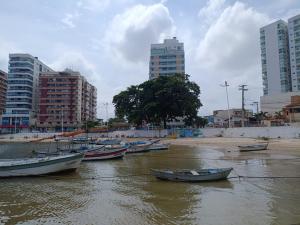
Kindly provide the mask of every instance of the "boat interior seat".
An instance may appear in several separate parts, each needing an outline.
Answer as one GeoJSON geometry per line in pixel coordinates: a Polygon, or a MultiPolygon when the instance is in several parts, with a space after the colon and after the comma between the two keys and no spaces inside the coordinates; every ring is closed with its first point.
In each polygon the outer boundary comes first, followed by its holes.
{"type": "Polygon", "coordinates": [[[190,171],[192,175],[199,175],[199,173],[197,171],[193,170],[190,171]]]}

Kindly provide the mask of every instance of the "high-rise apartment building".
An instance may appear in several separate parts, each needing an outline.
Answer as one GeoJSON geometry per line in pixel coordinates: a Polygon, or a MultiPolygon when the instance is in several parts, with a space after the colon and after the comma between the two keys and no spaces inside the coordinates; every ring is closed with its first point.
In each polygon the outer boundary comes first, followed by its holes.
{"type": "Polygon", "coordinates": [[[93,121],[96,119],[97,95],[97,89],[83,78],[82,98],[82,121],[93,121]]]}
{"type": "Polygon", "coordinates": [[[153,79],[162,76],[168,76],[173,75],[178,73],[183,74],[185,73],[185,61],[184,48],[184,44],[179,42],[174,36],[172,39],[165,39],[163,43],[155,44],[151,44],[151,52],[149,70],[149,79],[153,79]]]}
{"type": "Polygon", "coordinates": [[[53,70],[47,66],[43,63],[36,57],[29,54],[9,54],[8,77],[8,87],[7,91],[6,100],[5,112],[2,118],[2,128],[28,128],[36,123],[36,117],[38,109],[38,81],[40,73],[49,71],[53,70]]]}
{"type": "Polygon", "coordinates": [[[3,114],[5,107],[6,94],[7,88],[7,73],[1,70],[0,71],[0,117],[3,114]]]}
{"type": "Polygon", "coordinates": [[[96,107],[97,91],[95,87],[87,82],[85,78],[78,72],[77,72],[68,69],[62,72],[48,72],[40,74],[39,85],[39,104],[38,127],[43,129],[72,130],[81,127],[85,121],[96,119],[96,107]]]}
{"type": "Polygon", "coordinates": [[[269,95],[281,93],[290,92],[291,90],[291,76],[290,69],[289,50],[288,27],[286,22],[282,20],[279,20],[275,22],[261,28],[260,31],[261,58],[262,68],[263,90],[264,95],[269,95]]]}
{"type": "Polygon", "coordinates": [[[298,15],[293,17],[288,20],[289,38],[290,58],[291,71],[292,85],[292,90],[293,92],[298,91],[300,91],[300,15],[298,15]]]}

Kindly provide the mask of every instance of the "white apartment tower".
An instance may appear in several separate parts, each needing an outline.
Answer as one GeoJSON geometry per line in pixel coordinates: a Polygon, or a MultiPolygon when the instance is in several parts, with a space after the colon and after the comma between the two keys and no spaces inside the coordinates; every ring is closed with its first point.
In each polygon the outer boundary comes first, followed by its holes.
{"type": "Polygon", "coordinates": [[[292,85],[292,90],[293,92],[298,91],[300,91],[300,15],[298,15],[293,17],[288,20],[289,38],[290,58],[291,71],[292,85]]]}
{"type": "Polygon", "coordinates": [[[9,54],[9,64],[8,68],[7,89],[5,111],[2,118],[2,128],[17,129],[27,129],[31,126],[35,124],[38,108],[38,82],[40,73],[45,72],[53,71],[52,69],[41,62],[38,58],[33,56],[29,54],[22,54],[9,54]]]}
{"type": "Polygon", "coordinates": [[[185,73],[185,63],[184,48],[184,44],[180,42],[174,37],[171,39],[165,39],[163,43],[155,44],[151,44],[151,52],[149,68],[149,79],[153,79],[162,76],[168,76],[173,75],[178,73],[183,74],[185,73]]]}
{"type": "Polygon", "coordinates": [[[291,91],[291,75],[290,70],[289,47],[288,30],[288,26],[286,22],[282,20],[279,20],[275,22],[261,28],[260,31],[261,58],[262,68],[263,90],[264,95],[270,95],[289,92],[291,91]]]}

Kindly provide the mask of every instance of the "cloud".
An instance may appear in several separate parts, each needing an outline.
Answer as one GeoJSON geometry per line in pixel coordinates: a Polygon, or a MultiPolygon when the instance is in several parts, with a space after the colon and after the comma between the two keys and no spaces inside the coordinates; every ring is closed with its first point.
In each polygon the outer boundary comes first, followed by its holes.
{"type": "Polygon", "coordinates": [[[76,26],[74,22],[75,19],[79,17],[79,13],[77,12],[73,13],[66,13],[64,17],[61,21],[63,24],[70,28],[75,28],[76,26]]]}
{"type": "MultiPolygon", "coordinates": [[[[219,109],[226,108],[226,99],[220,96],[224,96],[224,91],[220,86],[226,79],[230,85],[229,89],[230,95],[231,107],[241,107],[241,94],[238,90],[238,85],[243,84],[249,85],[249,90],[246,94],[246,99],[258,100],[262,92],[261,69],[260,58],[259,35],[259,28],[265,25],[270,21],[269,17],[261,13],[241,2],[236,2],[224,8],[220,15],[212,21],[204,36],[198,43],[199,43],[192,61],[195,73],[205,74],[205,76],[195,77],[202,88],[203,93],[201,99],[204,105],[202,110],[203,114],[211,114],[213,109],[219,109]]],[[[210,9],[202,12],[209,16],[210,9]]],[[[216,15],[212,9],[211,16],[216,15]]]]}
{"type": "Polygon", "coordinates": [[[110,5],[111,1],[112,0],[81,0],[77,2],[77,7],[85,9],[91,11],[96,11],[101,12],[103,11],[110,5]]]}
{"type": "Polygon", "coordinates": [[[84,55],[78,52],[74,51],[66,51],[68,52],[64,53],[59,57],[54,62],[49,65],[52,69],[59,71],[62,71],[67,68],[71,69],[75,71],[78,71],[84,76],[91,82],[99,81],[100,77],[97,72],[96,69],[95,65],[93,64],[84,57],[84,55]]]}
{"type": "Polygon", "coordinates": [[[225,5],[225,0],[208,0],[205,6],[199,10],[198,16],[203,20],[204,25],[208,25],[212,23],[222,12],[225,5]]]}
{"type": "Polygon", "coordinates": [[[8,67],[9,53],[13,53],[22,52],[14,43],[1,38],[0,39],[0,70],[6,71],[7,73],[8,67]]]}
{"type": "Polygon", "coordinates": [[[216,71],[224,72],[231,73],[230,76],[237,76],[248,68],[259,62],[259,54],[260,50],[259,45],[259,28],[266,24],[270,19],[265,15],[260,13],[240,2],[236,2],[235,4],[226,8],[214,24],[210,26],[207,32],[198,47],[198,59],[202,66],[206,68],[212,68],[216,71]]]}
{"type": "Polygon", "coordinates": [[[165,37],[173,35],[175,31],[175,28],[173,20],[170,15],[168,8],[161,3],[150,5],[151,6],[137,5],[128,9],[124,12],[115,16],[106,32],[104,40],[104,45],[108,53],[112,53],[116,57],[124,59],[128,62],[148,62],[148,58],[150,53],[150,44],[160,41],[165,37]]]}

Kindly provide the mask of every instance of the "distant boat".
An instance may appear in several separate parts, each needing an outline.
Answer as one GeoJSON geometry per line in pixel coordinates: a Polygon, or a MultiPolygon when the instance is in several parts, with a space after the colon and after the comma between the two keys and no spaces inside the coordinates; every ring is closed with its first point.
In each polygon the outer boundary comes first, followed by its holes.
{"type": "Polygon", "coordinates": [[[0,160],[0,177],[28,176],[45,175],[45,174],[58,173],[58,172],[76,170],[79,166],[83,158],[84,154],[82,153],[73,153],[75,154],[70,154],[56,155],[33,158],[17,159],[12,159],[0,160]]]}
{"type": "Polygon", "coordinates": [[[122,158],[125,154],[127,150],[127,147],[106,147],[98,151],[90,151],[86,152],[84,157],[83,161],[87,161],[102,160],[111,159],[122,158]]]}
{"type": "Polygon", "coordinates": [[[139,141],[135,142],[130,142],[126,143],[127,148],[128,146],[127,154],[134,153],[138,153],[149,152],[150,150],[149,148],[152,144],[152,142],[146,141],[139,141]]]}
{"type": "Polygon", "coordinates": [[[121,140],[117,139],[104,139],[106,140],[102,140],[95,142],[95,144],[100,145],[119,145],[121,142],[121,140]]]}
{"type": "Polygon", "coordinates": [[[230,173],[233,169],[234,168],[221,168],[219,169],[209,169],[189,170],[185,169],[181,170],[163,170],[151,169],[152,174],[159,179],[166,180],[174,181],[191,182],[197,182],[212,181],[223,180],[227,178],[230,173]]]}
{"type": "Polygon", "coordinates": [[[86,137],[76,137],[78,138],[73,138],[72,141],[73,144],[82,144],[86,143],[91,140],[90,138],[86,137]]]}
{"type": "Polygon", "coordinates": [[[268,146],[268,143],[264,143],[260,144],[246,145],[242,145],[238,146],[239,150],[239,151],[243,152],[244,151],[253,151],[266,150],[268,146]]]}
{"type": "Polygon", "coordinates": [[[165,150],[169,149],[170,144],[153,144],[149,146],[148,149],[152,151],[159,150],[165,150]]]}

